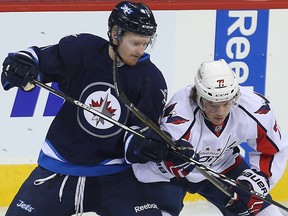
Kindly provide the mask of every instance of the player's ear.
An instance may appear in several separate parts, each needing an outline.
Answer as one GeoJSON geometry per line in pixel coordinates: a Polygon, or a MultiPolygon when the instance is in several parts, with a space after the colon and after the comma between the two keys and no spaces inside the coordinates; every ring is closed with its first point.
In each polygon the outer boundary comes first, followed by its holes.
{"type": "Polygon", "coordinates": [[[115,27],[113,28],[111,33],[113,44],[118,45],[120,38],[121,33],[121,29],[117,26],[113,26],[115,27]]]}
{"type": "Polygon", "coordinates": [[[112,35],[113,44],[118,45],[118,37],[115,31],[112,35]]]}

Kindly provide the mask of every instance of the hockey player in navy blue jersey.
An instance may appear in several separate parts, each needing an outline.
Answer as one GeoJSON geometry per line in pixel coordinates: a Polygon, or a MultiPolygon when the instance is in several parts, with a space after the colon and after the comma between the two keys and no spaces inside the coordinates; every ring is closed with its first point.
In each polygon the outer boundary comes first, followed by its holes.
{"type": "MultiPolygon", "coordinates": [[[[161,128],[170,133],[174,140],[181,140],[197,153],[197,159],[201,164],[227,176],[262,195],[268,198],[270,197],[270,191],[280,179],[286,168],[288,152],[288,140],[281,131],[274,115],[272,106],[266,98],[258,93],[239,85],[235,74],[224,59],[213,61],[205,62],[200,66],[196,76],[194,85],[190,85],[176,92],[166,106],[161,123],[161,128]],[[246,142],[253,149],[249,154],[249,166],[243,159],[240,153],[240,146],[241,142],[246,142]]],[[[233,200],[207,180],[192,164],[179,160],[165,160],[160,163],[149,162],[142,164],[133,164],[136,177],[142,182],[168,181],[176,176],[186,186],[188,193],[198,193],[212,203],[226,216],[240,215],[275,216],[282,215],[278,208],[236,187],[226,184],[232,192],[237,192],[233,200]]]]}
{"type": "MultiPolygon", "coordinates": [[[[133,173],[130,163],[126,162],[124,152],[124,130],[66,101],[52,122],[42,146],[38,160],[38,166],[26,180],[10,205],[7,212],[6,216],[49,216],[53,215],[60,216],[93,212],[103,216],[145,216],[178,215],[182,207],[182,199],[186,192],[176,185],[168,183],[161,183],[145,184],[137,181],[133,173]]],[[[35,87],[33,80],[37,80],[45,83],[56,82],[63,93],[92,107],[102,113],[129,127],[136,129],[142,128],[146,126],[120,102],[115,91],[113,80],[113,62],[117,57],[119,78],[118,82],[131,102],[157,125],[166,101],[167,87],[161,72],[150,60],[150,55],[145,53],[146,47],[152,43],[156,35],[156,24],[152,11],[144,4],[129,2],[121,2],[115,6],[109,17],[108,30],[109,41],[91,34],[82,34],[72,35],[62,38],[58,44],[44,47],[33,46],[29,48],[9,55],[3,62],[3,70],[1,77],[3,88],[7,90],[13,87],[18,87],[25,91],[33,91],[35,87]]],[[[168,153],[168,145],[150,129],[144,133],[145,139],[136,136],[129,140],[129,149],[134,148],[132,156],[136,162],[159,161],[165,159],[168,153]]],[[[30,140],[25,140],[23,145],[30,140]]]]}

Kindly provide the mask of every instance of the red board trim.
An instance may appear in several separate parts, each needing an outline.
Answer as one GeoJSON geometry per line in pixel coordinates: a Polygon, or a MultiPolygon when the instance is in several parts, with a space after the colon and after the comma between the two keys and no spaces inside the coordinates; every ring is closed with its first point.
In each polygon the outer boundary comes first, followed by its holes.
{"type": "MultiPolygon", "coordinates": [[[[143,0],[143,2],[150,6],[154,10],[205,10],[238,9],[236,10],[243,9],[288,9],[288,0],[153,0],[143,0]]],[[[78,0],[49,0],[33,0],[28,1],[22,0],[15,1],[11,0],[5,0],[7,1],[0,0],[0,12],[20,12],[63,11],[111,11],[115,4],[116,4],[120,1],[112,0],[100,0],[96,1],[78,0]]]]}

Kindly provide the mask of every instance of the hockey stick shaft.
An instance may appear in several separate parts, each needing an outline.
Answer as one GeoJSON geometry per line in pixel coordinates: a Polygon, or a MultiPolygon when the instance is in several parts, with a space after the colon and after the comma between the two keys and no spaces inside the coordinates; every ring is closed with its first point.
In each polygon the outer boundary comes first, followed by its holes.
{"type": "MultiPolygon", "coordinates": [[[[38,86],[43,88],[47,90],[57,96],[79,107],[97,116],[102,118],[107,121],[122,128],[123,129],[132,133],[142,138],[146,138],[143,135],[130,128],[111,118],[92,108],[92,107],[85,104],[66,95],[62,92],[55,89],[39,81],[35,80],[33,82],[38,86]]],[[[226,194],[229,195],[230,197],[230,194],[226,194]]]]}
{"type": "Polygon", "coordinates": [[[85,110],[113,124],[118,126],[123,129],[132,133],[140,137],[145,138],[142,134],[135,131],[123,124],[113,119],[98,111],[92,107],[85,104],[66,95],[62,92],[55,89],[39,81],[35,80],[32,81],[36,84],[36,85],[45,89],[57,96],[85,110]]]}
{"type": "MultiPolygon", "coordinates": [[[[55,89],[39,81],[35,80],[33,82],[38,86],[43,88],[47,90],[57,96],[79,107],[97,116],[102,118],[107,121],[122,128],[123,129],[132,133],[142,138],[146,138],[140,133],[139,133],[132,129],[111,118],[92,108],[92,107],[82,103],[79,101],[66,95],[62,92],[55,89]]],[[[223,186],[224,187],[226,186],[220,182],[215,182],[218,181],[219,180],[214,180],[216,185],[220,185],[219,188],[220,189],[222,190],[223,186]]],[[[226,189],[225,192],[225,193],[232,198],[234,196],[229,193],[226,193],[226,189]]]]}
{"type": "MultiPolygon", "coordinates": [[[[97,116],[102,118],[107,121],[122,128],[123,129],[132,133],[142,138],[145,138],[142,134],[137,132],[134,130],[107,116],[87,105],[73,98],[66,95],[62,92],[55,89],[39,81],[35,80],[33,80],[34,84],[47,90],[57,96],[91,113],[97,116]]],[[[220,182],[216,179],[210,180],[213,181],[216,186],[221,190],[227,195],[232,198],[235,197],[226,189],[223,191],[223,188],[225,188],[225,185],[221,182],[220,182]]],[[[176,151],[173,151],[174,154],[177,154],[176,151]]],[[[205,177],[206,177],[207,173],[204,173],[205,177]]],[[[208,179],[210,177],[208,176],[207,176],[208,179]]],[[[189,159],[188,157],[188,161],[190,161],[189,159]]]]}

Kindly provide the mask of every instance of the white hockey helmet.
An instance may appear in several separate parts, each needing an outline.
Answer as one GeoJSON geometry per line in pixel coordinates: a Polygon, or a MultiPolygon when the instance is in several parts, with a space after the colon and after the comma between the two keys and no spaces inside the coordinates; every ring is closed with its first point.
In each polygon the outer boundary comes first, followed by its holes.
{"type": "Polygon", "coordinates": [[[199,68],[195,77],[195,85],[197,92],[197,101],[200,106],[201,97],[205,99],[212,102],[223,102],[231,100],[237,101],[239,96],[239,87],[237,79],[235,74],[233,71],[224,59],[220,59],[215,61],[203,62],[199,68]]]}

